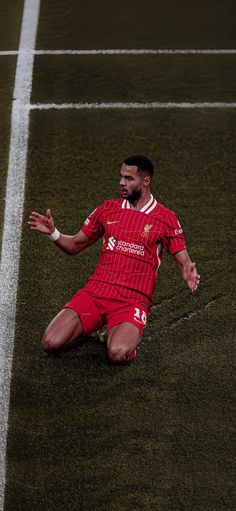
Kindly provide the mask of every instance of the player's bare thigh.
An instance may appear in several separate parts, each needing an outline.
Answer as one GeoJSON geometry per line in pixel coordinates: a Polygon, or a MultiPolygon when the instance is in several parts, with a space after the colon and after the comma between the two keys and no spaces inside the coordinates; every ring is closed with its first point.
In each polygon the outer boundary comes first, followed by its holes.
{"type": "Polygon", "coordinates": [[[65,346],[72,345],[79,336],[83,335],[83,327],[80,319],[77,313],[73,309],[67,308],[60,311],[57,315],[50,323],[46,329],[42,338],[42,346],[43,350],[49,352],[53,352],[65,346]]]}
{"type": "Polygon", "coordinates": [[[131,323],[127,322],[123,322],[111,328],[108,333],[108,338],[107,342],[108,354],[112,362],[118,363],[122,363],[126,362],[129,358],[130,354],[136,349],[141,340],[141,336],[139,330],[136,326],[131,323]]]}

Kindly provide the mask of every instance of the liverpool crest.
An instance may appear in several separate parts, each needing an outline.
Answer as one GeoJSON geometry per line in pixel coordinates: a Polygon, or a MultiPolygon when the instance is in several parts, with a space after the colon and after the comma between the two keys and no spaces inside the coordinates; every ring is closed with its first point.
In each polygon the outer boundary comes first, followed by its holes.
{"type": "Polygon", "coordinates": [[[144,227],[143,233],[140,235],[143,237],[148,237],[149,234],[153,226],[153,224],[146,224],[144,227]]]}

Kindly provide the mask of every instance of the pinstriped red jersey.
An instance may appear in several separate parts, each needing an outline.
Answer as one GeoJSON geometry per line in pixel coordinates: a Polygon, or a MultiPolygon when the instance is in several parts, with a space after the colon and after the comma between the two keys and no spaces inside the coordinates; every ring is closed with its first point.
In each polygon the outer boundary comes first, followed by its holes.
{"type": "Polygon", "coordinates": [[[162,258],[163,247],[170,255],[186,248],[183,232],[175,213],[156,201],[151,194],[151,199],[140,211],[132,209],[129,201],[125,199],[107,200],[89,215],[82,228],[83,233],[95,241],[104,236],[101,256],[93,275],[89,278],[89,283],[104,283],[104,288],[110,284],[118,286],[131,293],[125,296],[131,296],[132,291],[140,293],[151,300],[152,295],[155,288],[159,268],[162,258]]]}

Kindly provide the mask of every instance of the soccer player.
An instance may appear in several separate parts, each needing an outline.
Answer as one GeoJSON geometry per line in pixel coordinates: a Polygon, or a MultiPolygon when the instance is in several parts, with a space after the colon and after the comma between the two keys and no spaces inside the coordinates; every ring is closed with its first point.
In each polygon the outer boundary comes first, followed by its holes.
{"type": "Polygon", "coordinates": [[[133,360],[136,356],[136,349],[141,339],[152,305],[152,295],[155,288],[158,272],[162,259],[163,248],[172,255],[189,289],[193,292],[197,290],[200,280],[195,263],[191,261],[187,252],[183,232],[175,213],[156,201],[150,191],[151,182],[154,170],[152,162],[144,155],[130,156],[122,164],[120,170],[120,188],[121,198],[113,200],[106,200],[91,213],[78,233],[70,236],[62,234],[56,229],[50,209],[48,209],[45,216],[35,212],[31,213],[28,223],[31,229],[48,235],[55,245],[68,254],[76,255],[103,236],[102,252],[96,269],[83,289],[78,291],[50,323],[42,337],[42,348],[49,353],[73,343],[79,336],[92,334],[106,324],[107,328],[107,353],[112,363],[124,363],[133,360]]]}

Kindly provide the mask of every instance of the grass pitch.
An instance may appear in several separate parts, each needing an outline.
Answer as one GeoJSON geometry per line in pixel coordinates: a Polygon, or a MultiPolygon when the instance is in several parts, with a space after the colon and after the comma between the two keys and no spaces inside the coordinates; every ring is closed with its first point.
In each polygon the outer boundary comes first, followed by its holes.
{"type": "Polygon", "coordinates": [[[234,313],[232,307],[232,259],[228,219],[231,215],[232,170],[228,155],[235,161],[233,115],[229,112],[134,112],[36,112],[32,113],[20,280],[18,298],[17,329],[14,358],[8,444],[8,479],[5,510],[51,509],[124,510],[232,510],[232,415],[233,331],[234,313]],[[44,237],[28,231],[26,225],[27,213],[33,209],[43,211],[51,205],[59,229],[63,232],[76,232],[89,211],[105,197],[115,197],[120,159],[139,149],[153,157],[157,168],[152,190],[159,200],[176,209],[185,229],[191,255],[197,260],[202,279],[198,294],[192,296],[184,286],[171,258],[165,257],[156,294],[157,306],[153,311],[136,361],[129,367],[113,367],[107,359],[103,345],[84,339],[78,348],[49,357],[40,351],[39,340],[46,325],[74,291],[85,283],[95,264],[100,248],[96,245],[76,258],[70,258],[60,252],[44,237]]]}
{"type": "MultiPolygon", "coordinates": [[[[3,511],[52,511],[57,510],[92,511],[232,511],[236,508],[233,490],[233,345],[235,336],[234,275],[234,203],[236,150],[235,110],[202,110],[195,111],[172,110],[166,111],[31,111],[24,216],[9,420],[5,505],[3,511]],[[90,211],[106,198],[118,197],[118,171],[122,159],[136,152],[148,154],[157,166],[152,191],[158,200],[176,211],[184,228],[191,257],[196,260],[202,280],[198,293],[192,296],[185,287],[171,258],[166,255],[155,294],[156,306],[153,310],[136,359],[130,366],[113,367],[108,360],[103,345],[88,339],[82,339],[78,347],[52,356],[45,355],[40,348],[40,338],[49,321],[76,290],[85,284],[99,257],[101,242],[75,258],[68,258],[44,237],[28,230],[27,219],[31,210],[42,211],[51,206],[58,230],[75,234],[90,211]]],[[[68,48],[235,47],[235,7],[233,2],[183,2],[180,7],[170,2],[133,2],[98,2],[66,2],[42,2],[37,47],[47,49],[68,48]]],[[[35,61],[32,100],[44,102],[186,100],[234,101],[234,57],[180,58],[168,58],[94,57],[37,57],[35,61]]],[[[1,161],[3,172],[0,193],[3,208],[9,137],[10,99],[12,93],[15,56],[5,63],[0,62],[7,94],[0,89],[0,99],[4,122],[1,161]]],[[[15,15],[19,17],[19,2],[10,23],[9,50],[16,44],[15,15]]],[[[9,8],[5,7],[5,20],[9,20],[9,8]]]]}

